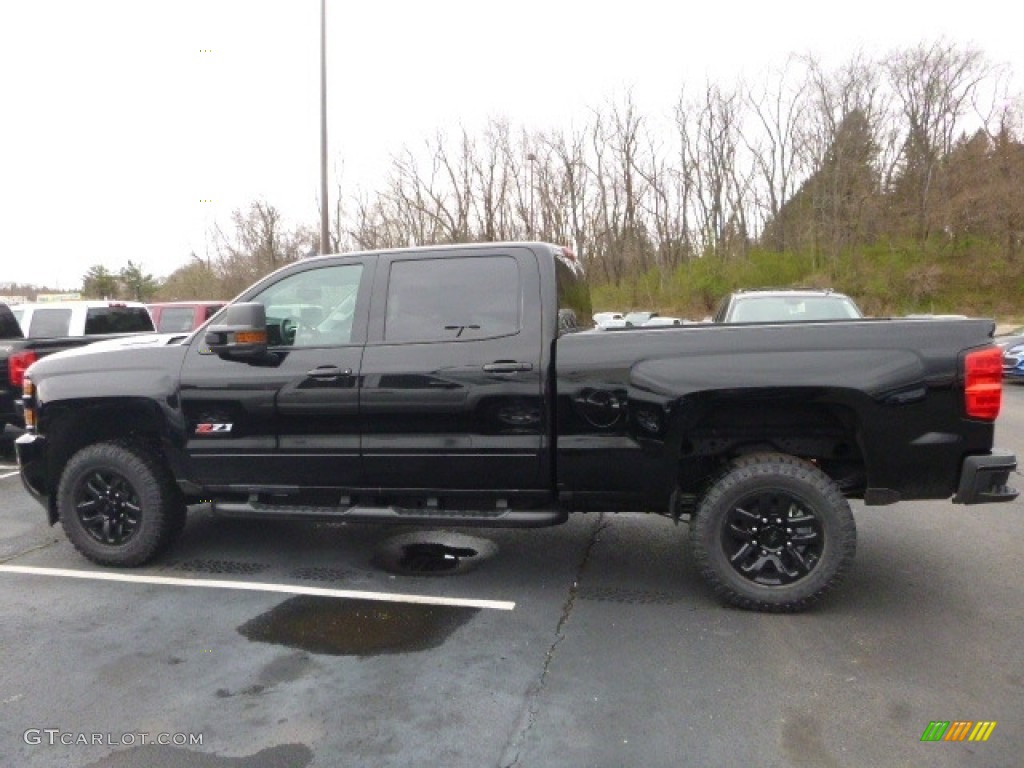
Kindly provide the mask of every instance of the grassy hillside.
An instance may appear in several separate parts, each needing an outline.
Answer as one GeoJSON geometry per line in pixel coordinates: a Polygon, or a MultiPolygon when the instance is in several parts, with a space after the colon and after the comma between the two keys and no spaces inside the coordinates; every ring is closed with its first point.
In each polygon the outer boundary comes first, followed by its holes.
{"type": "Polygon", "coordinates": [[[1003,250],[986,241],[960,242],[935,241],[923,249],[914,243],[882,243],[826,261],[806,253],[778,253],[754,250],[743,260],[698,259],[670,272],[652,270],[625,279],[616,284],[598,284],[593,287],[594,310],[656,309],[663,314],[699,319],[711,313],[720,298],[733,289],[764,287],[829,287],[852,296],[867,314],[878,316],[917,313],[954,313],[992,317],[1003,323],[1014,323],[1024,317],[1024,256],[1009,260],[1003,250]]]}

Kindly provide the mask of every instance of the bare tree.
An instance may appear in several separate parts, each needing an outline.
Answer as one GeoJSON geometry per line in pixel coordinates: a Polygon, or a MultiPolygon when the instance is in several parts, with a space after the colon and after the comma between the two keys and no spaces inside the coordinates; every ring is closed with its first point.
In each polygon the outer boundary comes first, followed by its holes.
{"type": "Polygon", "coordinates": [[[278,209],[265,201],[259,200],[251,203],[247,211],[236,209],[232,214],[233,231],[225,233],[219,226],[215,226],[217,257],[216,272],[226,295],[234,295],[259,278],[290,262],[297,260],[312,250],[315,236],[311,228],[303,226],[287,227],[278,209]]]}
{"type": "Polygon", "coordinates": [[[942,159],[951,151],[961,120],[971,107],[979,84],[991,71],[981,52],[973,48],[961,49],[955,44],[941,40],[906,51],[893,53],[882,63],[890,84],[898,99],[907,125],[903,144],[901,190],[910,201],[916,235],[922,243],[927,239],[932,225],[930,218],[931,206],[936,181],[942,159]]]}
{"type": "Polygon", "coordinates": [[[783,205],[793,193],[797,179],[802,171],[799,133],[809,107],[808,98],[809,84],[806,78],[797,79],[794,71],[801,61],[791,57],[782,70],[769,70],[762,85],[745,91],[746,100],[752,112],[756,129],[744,131],[744,142],[750,153],[757,176],[756,187],[759,191],[755,201],[764,219],[780,221],[774,232],[772,246],[778,250],[785,250],[788,246],[784,219],[780,219],[779,214],[783,205]]]}
{"type": "Polygon", "coordinates": [[[742,140],[740,107],[742,100],[737,90],[727,91],[709,82],[699,101],[677,103],[676,124],[683,147],[684,168],[690,185],[687,193],[693,207],[694,236],[701,254],[714,254],[724,258],[732,253],[745,253],[746,215],[744,208],[749,191],[749,178],[740,167],[738,151],[742,140]]]}

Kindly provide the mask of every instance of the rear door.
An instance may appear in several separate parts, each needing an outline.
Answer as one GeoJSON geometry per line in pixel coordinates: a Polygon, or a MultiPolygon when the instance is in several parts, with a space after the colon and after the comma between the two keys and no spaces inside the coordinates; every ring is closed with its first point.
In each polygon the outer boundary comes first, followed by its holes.
{"type": "Polygon", "coordinates": [[[259,286],[254,293],[241,299],[265,304],[271,349],[265,359],[251,363],[222,360],[205,348],[201,332],[192,343],[183,368],[181,390],[188,449],[197,481],[210,486],[267,489],[351,488],[360,482],[358,406],[359,398],[358,380],[366,331],[366,316],[374,257],[313,261],[308,267],[259,286]]]}
{"type": "Polygon", "coordinates": [[[524,247],[502,249],[437,251],[382,256],[377,273],[369,341],[363,360],[362,432],[364,480],[368,487],[415,490],[537,490],[545,486],[540,460],[546,419],[541,400],[541,351],[540,280],[536,256],[524,247]]]}

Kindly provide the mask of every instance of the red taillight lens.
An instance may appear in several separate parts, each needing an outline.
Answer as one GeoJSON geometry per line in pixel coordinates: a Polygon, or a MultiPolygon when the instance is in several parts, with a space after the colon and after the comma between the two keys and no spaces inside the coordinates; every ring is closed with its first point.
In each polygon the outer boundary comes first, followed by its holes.
{"type": "Polygon", "coordinates": [[[26,351],[13,354],[8,360],[8,370],[9,380],[12,386],[20,389],[22,386],[25,372],[31,364],[37,361],[37,355],[32,351],[26,351]]]}
{"type": "Polygon", "coordinates": [[[994,347],[968,353],[964,359],[965,387],[964,393],[966,414],[970,417],[985,420],[995,420],[1000,412],[1002,389],[1002,351],[994,347]]]}

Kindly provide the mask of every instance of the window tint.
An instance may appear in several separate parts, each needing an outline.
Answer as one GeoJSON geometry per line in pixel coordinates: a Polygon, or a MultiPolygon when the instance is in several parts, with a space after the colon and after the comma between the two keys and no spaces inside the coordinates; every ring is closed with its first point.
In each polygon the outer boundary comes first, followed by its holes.
{"type": "Polygon", "coordinates": [[[396,261],[391,265],[386,312],[385,340],[391,342],[410,342],[465,341],[516,334],[520,327],[520,281],[517,263],[513,257],[499,256],[483,258],[460,258],[396,261]]]}
{"type": "Polygon", "coordinates": [[[362,271],[362,264],[346,264],[319,268],[293,274],[267,288],[251,300],[262,303],[266,311],[269,346],[325,346],[346,344],[351,342],[356,302],[362,271]]]}
{"type": "Polygon", "coordinates": [[[28,337],[45,338],[68,336],[72,309],[52,309],[36,308],[31,315],[31,321],[28,337]]]}
{"type": "Polygon", "coordinates": [[[96,335],[118,333],[133,333],[154,331],[154,327],[148,311],[145,307],[137,307],[111,306],[109,307],[92,307],[87,309],[84,333],[88,335],[96,335]]]}
{"type": "Polygon", "coordinates": [[[593,325],[591,300],[588,285],[585,279],[583,268],[573,254],[566,252],[555,253],[556,278],[558,301],[559,334],[576,331],[593,325]]]}
{"type": "Polygon", "coordinates": [[[23,334],[14,314],[5,304],[0,304],[0,339],[18,339],[22,338],[23,334]]]}
{"type": "Polygon", "coordinates": [[[158,331],[171,333],[191,331],[193,327],[194,311],[193,307],[165,307],[160,310],[158,325],[158,331]]]}
{"type": "Polygon", "coordinates": [[[218,304],[216,305],[212,305],[206,306],[203,316],[203,321],[208,320],[218,311],[225,305],[221,304],[218,304]]]}

